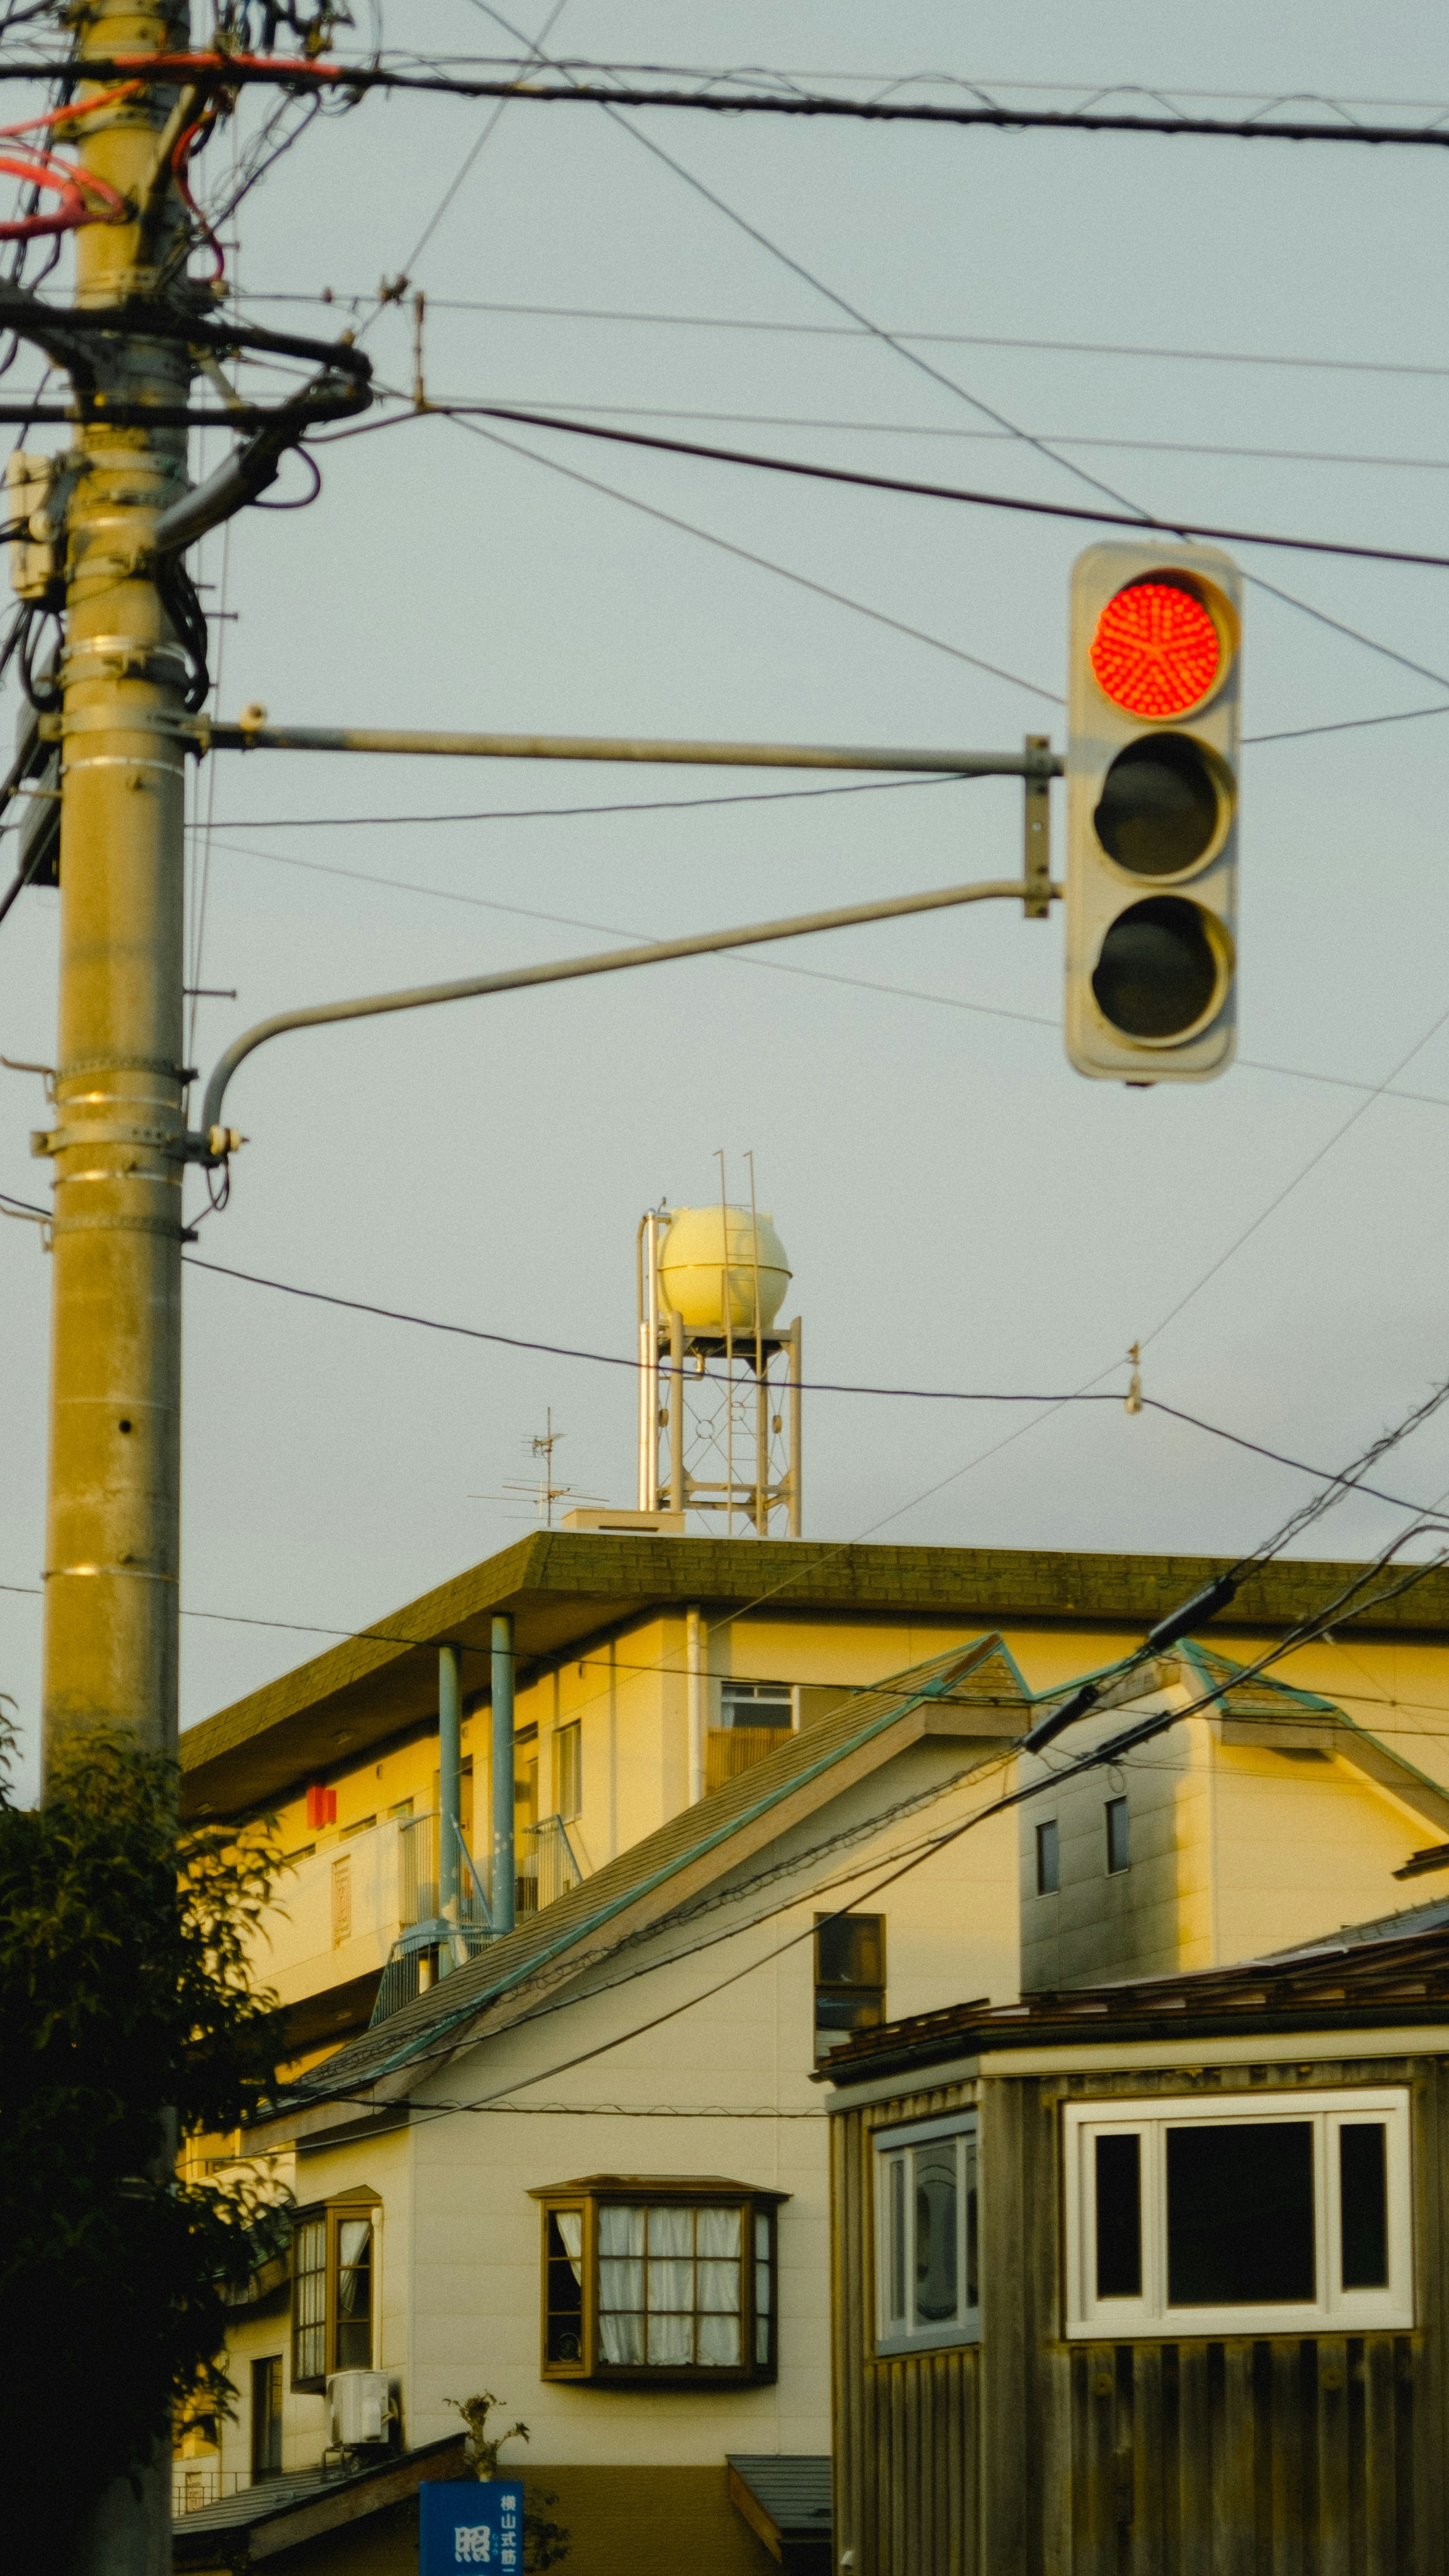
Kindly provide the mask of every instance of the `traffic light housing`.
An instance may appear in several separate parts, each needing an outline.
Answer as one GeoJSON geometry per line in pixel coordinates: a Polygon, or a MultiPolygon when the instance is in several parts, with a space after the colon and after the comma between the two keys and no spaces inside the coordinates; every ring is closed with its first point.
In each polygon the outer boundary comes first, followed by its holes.
{"type": "Polygon", "coordinates": [[[1229,1067],[1236,1043],[1236,907],[1241,579],[1231,560],[1214,548],[1110,543],[1088,549],[1072,567],[1070,618],[1065,1039],[1070,1062],[1086,1076],[1137,1084],[1210,1080],[1229,1067]]]}

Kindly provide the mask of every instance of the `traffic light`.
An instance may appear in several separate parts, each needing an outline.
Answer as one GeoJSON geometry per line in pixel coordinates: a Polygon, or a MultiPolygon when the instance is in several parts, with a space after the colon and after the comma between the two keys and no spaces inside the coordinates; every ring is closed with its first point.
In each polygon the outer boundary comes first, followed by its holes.
{"type": "Polygon", "coordinates": [[[1088,1076],[1136,1084],[1210,1080],[1230,1065],[1236,1042],[1236,882],[1241,581],[1235,565],[1216,549],[1115,544],[1095,545],[1075,561],[1071,580],[1065,1046],[1074,1068],[1088,1076]]]}

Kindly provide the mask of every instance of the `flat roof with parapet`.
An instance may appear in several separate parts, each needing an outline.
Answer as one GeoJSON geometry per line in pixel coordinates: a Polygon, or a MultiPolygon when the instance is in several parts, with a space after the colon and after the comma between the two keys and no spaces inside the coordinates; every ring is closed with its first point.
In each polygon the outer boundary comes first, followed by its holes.
{"type": "MultiPolygon", "coordinates": [[[[1227,1567],[1228,1560],[1193,1556],[538,1532],[466,1571],[186,1731],[180,1743],[183,1812],[189,1816],[236,1814],[285,1796],[308,1778],[433,1718],[437,1705],[437,1650],[450,1643],[462,1649],[465,1706],[487,1699],[493,1615],[512,1615],[520,1680],[642,1616],[695,1603],[713,1612],[757,1606],[766,1616],[880,1616],[1022,1628],[1148,1626],[1193,1596],[1227,1567]]],[[[1282,1558],[1249,1574],[1229,1611],[1209,1623],[1219,1633],[1280,1631],[1335,1597],[1364,1569],[1350,1562],[1282,1558]]],[[[1449,1571],[1435,1571],[1366,1617],[1344,1616],[1341,1628],[1430,1637],[1449,1634],[1449,1571]]]]}

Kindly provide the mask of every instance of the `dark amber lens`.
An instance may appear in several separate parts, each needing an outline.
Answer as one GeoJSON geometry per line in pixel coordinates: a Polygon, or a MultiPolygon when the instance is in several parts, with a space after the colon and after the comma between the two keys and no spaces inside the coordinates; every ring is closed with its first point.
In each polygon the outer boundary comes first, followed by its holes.
{"type": "Polygon", "coordinates": [[[1208,755],[1199,744],[1182,735],[1166,734],[1137,740],[1121,752],[1108,771],[1093,820],[1100,843],[1118,865],[1147,878],[1177,875],[1194,865],[1210,848],[1218,832],[1222,792],[1208,755]]]}
{"type": "Polygon", "coordinates": [[[1200,908],[1183,898],[1164,896],[1140,901],[1121,914],[1108,928],[1092,979],[1092,989],[1105,1018],[1125,1035],[1145,1040],[1169,1040],[1190,1030],[1210,1008],[1219,982],[1219,961],[1200,908]]]}

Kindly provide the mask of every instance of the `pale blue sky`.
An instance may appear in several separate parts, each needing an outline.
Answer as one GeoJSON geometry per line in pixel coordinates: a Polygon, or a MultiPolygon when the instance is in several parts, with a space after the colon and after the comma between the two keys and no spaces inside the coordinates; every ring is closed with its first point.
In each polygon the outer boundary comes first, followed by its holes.
{"type": "MultiPolygon", "coordinates": [[[[1001,910],[848,934],[781,957],[813,977],[721,961],[286,1041],[239,1076],[230,1111],[252,1139],[197,1252],[237,1267],[488,1328],[624,1354],[632,1341],[633,1227],[646,1202],[711,1196],[723,1145],[741,1182],[747,1146],[793,1261],[811,1376],[986,1389],[1074,1387],[1147,1335],[1349,1115],[1361,1094],[1243,1067],[1212,1087],[1130,1093],[1073,1076],[1058,1039],[1061,933],[1001,910]]],[[[1449,155],[652,117],[639,128],[837,291],[893,329],[1376,362],[1380,372],[937,346],[925,352],[971,394],[1040,435],[1294,451],[1293,462],[1110,446],[1067,451],[1153,510],[1441,551],[1449,426],[1442,280],[1449,155]]],[[[262,699],[276,720],[1001,745],[1061,724],[1054,706],[440,420],[332,448],[315,509],[236,522],[227,548],[222,708],[262,699]]],[[[197,1061],[274,1007],[601,944],[587,924],[651,936],[1015,868],[1021,800],[1005,783],[614,818],[261,832],[261,818],[535,807],[709,791],[693,774],[276,758],[219,761],[202,979],[240,997],[202,1005],[197,1061]],[[282,860],[407,879],[433,894],[383,891],[282,860]]],[[[1073,478],[1017,442],[983,439],[971,406],[869,339],[447,311],[449,299],[829,325],[833,310],[597,110],[512,105],[418,263],[433,391],[858,425],[732,429],[742,442],[1068,500],[1073,478]]],[[[551,1407],[573,1483],[631,1501],[633,1388],[623,1373],[468,1345],[302,1304],[188,1271],[184,1605],[327,1630],[363,1624],[519,1533],[497,1494],[551,1407]]],[[[1401,1078],[1444,1105],[1378,1101],[1146,1352],[1147,1390],[1301,1457],[1337,1465],[1444,1374],[1449,1025],[1401,1078]]],[[[1377,1083],[1448,1006],[1447,718],[1251,749],[1243,788],[1241,1049],[1254,1062],[1377,1083]]],[[[629,60],[1440,102],[1449,98],[1444,24],[1419,7],[795,7],[568,0],[552,41],[564,53],[629,60]]],[[[1302,1481],[1148,1415],[1064,1414],[941,1487],[1026,1414],[816,1398],[806,1412],[806,1533],[1025,1546],[1237,1550],[1278,1522],[1302,1481]]],[[[1059,692],[1068,564],[1092,533],[517,433],[518,443],[1059,692]]],[[[245,206],[237,268],[247,291],[369,295],[405,262],[488,111],[449,100],[377,101],[314,129],[245,206]]],[[[1253,591],[1243,667],[1248,734],[1449,701],[1445,575],[1242,552],[1243,565],[1427,667],[1443,689],[1253,591]]],[[[0,1228],[6,1351],[0,1370],[0,1580],[28,1587],[41,1567],[48,1268],[28,1228],[0,1228]]],[[[3,1052],[45,1059],[53,1046],[56,897],[29,895],[0,932],[3,1052]]],[[[321,1634],[185,1620],[183,1723],[321,1647],[321,1634]]],[[[508,42],[470,0],[387,1],[391,38],[488,53],[508,42]]],[[[34,1735],[39,1600],[0,1592],[0,1676],[34,1735]]],[[[35,1086],[4,1075],[0,1187],[34,1198],[35,1086]]],[[[1449,1483],[1449,1424],[1402,1453],[1394,1490],[1427,1498],[1449,1483]]],[[[1387,1539],[1393,1516],[1352,1505],[1326,1522],[1314,1548],[1349,1555],[1387,1539]]],[[[366,340],[384,378],[410,380],[410,318],[385,312],[366,340]]]]}

